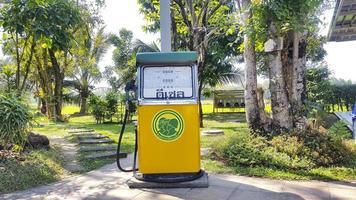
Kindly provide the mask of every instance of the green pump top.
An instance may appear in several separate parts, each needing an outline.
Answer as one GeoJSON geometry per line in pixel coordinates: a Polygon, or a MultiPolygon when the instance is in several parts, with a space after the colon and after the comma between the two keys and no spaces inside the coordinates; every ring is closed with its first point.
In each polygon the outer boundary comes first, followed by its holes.
{"type": "Polygon", "coordinates": [[[136,62],[138,65],[147,64],[185,64],[194,63],[197,61],[198,55],[196,52],[192,51],[187,51],[189,52],[154,52],[138,53],[136,56],[136,62]]]}

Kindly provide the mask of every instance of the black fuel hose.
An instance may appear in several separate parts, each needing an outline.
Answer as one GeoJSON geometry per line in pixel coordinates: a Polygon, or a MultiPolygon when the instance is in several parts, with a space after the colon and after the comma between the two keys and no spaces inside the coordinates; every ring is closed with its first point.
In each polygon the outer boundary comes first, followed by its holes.
{"type": "Polygon", "coordinates": [[[139,169],[135,169],[136,164],[137,150],[137,130],[135,130],[135,142],[134,159],[134,165],[133,169],[124,169],[121,165],[120,161],[121,145],[123,136],[125,131],[128,115],[129,111],[128,110],[128,106],[126,106],[123,123],[121,129],[118,141],[117,151],[116,158],[117,167],[122,171],[125,172],[131,172],[136,171],[139,169]]]}

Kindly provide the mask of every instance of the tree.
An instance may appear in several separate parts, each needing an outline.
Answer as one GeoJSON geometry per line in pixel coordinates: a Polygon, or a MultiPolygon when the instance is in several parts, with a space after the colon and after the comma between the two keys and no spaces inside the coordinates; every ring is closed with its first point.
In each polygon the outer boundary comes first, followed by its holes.
{"type": "Polygon", "coordinates": [[[244,0],[236,2],[239,9],[242,26],[244,29],[244,50],[245,72],[245,82],[246,80],[245,89],[245,106],[246,118],[248,123],[251,130],[255,132],[260,130],[263,126],[262,124],[267,122],[261,121],[261,115],[258,102],[257,89],[257,68],[255,40],[253,39],[256,37],[254,27],[252,16],[252,4],[250,0],[244,0]]]}
{"type": "MultiPolygon", "coordinates": [[[[33,59],[35,56],[38,72],[40,76],[41,85],[47,106],[55,106],[47,111],[54,110],[53,114],[48,114],[49,117],[61,120],[62,98],[62,91],[65,72],[69,65],[68,59],[69,55],[69,49],[75,44],[73,36],[78,26],[81,22],[81,18],[78,10],[70,0],[50,0],[46,1],[26,0],[17,0],[5,5],[2,10],[2,24],[5,32],[12,37],[15,44],[16,59],[21,58],[28,48],[25,44],[29,43],[30,47],[29,57],[26,62],[25,66],[26,70],[21,88],[24,88],[25,82],[33,59]],[[22,53],[18,50],[20,47],[16,45],[21,41],[23,42],[22,53]],[[52,89],[52,77],[54,80],[54,89],[52,89]]],[[[17,70],[16,87],[19,88],[19,70],[17,70]]]]}
{"type": "Polygon", "coordinates": [[[119,87],[133,79],[134,79],[136,71],[135,58],[135,54],[133,50],[133,32],[126,29],[121,29],[118,36],[116,35],[111,35],[110,39],[111,43],[115,46],[115,48],[113,52],[113,60],[115,65],[114,70],[119,76],[120,79],[118,81],[120,85],[119,87]]]}
{"type": "MultiPolygon", "coordinates": [[[[186,50],[197,51],[198,55],[198,61],[197,61],[199,81],[199,88],[198,93],[200,97],[205,84],[207,83],[207,76],[214,76],[214,70],[209,71],[208,67],[219,65],[219,63],[212,63],[220,60],[224,60],[239,51],[236,49],[221,45],[220,48],[210,49],[219,43],[212,45],[211,44],[217,40],[219,40],[219,36],[224,36],[227,41],[231,35],[237,36],[238,30],[230,23],[232,15],[233,7],[232,1],[228,0],[195,1],[189,0],[185,1],[181,0],[173,0],[171,4],[172,34],[172,44],[173,50],[186,50]],[[220,52],[220,49],[228,50],[218,56],[225,55],[225,57],[221,59],[207,59],[208,55],[213,56],[215,53],[220,52]]],[[[140,10],[145,16],[147,24],[144,28],[146,31],[155,32],[159,32],[159,0],[139,0],[140,10]]],[[[231,46],[239,42],[236,36],[234,40],[230,40],[231,46]]],[[[201,101],[199,100],[200,106],[201,122],[201,126],[203,126],[201,101]]],[[[222,70],[222,74],[226,74],[224,70],[222,70]]]]}
{"type": "Polygon", "coordinates": [[[74,67],[74,71],[72,75],[71,75],[75,80],[74,88],[76,88],[80,95],[80,113],[84,115],[87,111],[87,100],[90,94],[91,85],[101,79],[101,73],[98,67],[98,63],[102,58],[106,52],[109,46],[108,35],[104,33],[104,27],[101,28],[96,32],[86,25],[87,28],[82,30],[78,37],[79,43],[77,48],[73,49],[75,53],[73,57],[74,67]]]}
{"type": "Polygon", "coordinates": [[[4,44],[3,46],[3,50],[5,54],[10,54],[14,59],[16,64],[15,83],[15,88],[20,95],[25,88],[28,75],[30,71],[30,66],[32,61],[36,43],[35,31],[36,31],[34,22],[29,19],[35,15],[36,15],[36,10],[30,5],[24,6],[22,1],[14,1],[7,4],[1,9],[1,24],[4,30],[3,35],[4,44]],[[23,69],[26,71],[22,73],[23,69]]]}
{"type": "MultiPolygon", "coordinates": [[[[272,121],[268,122],[278,132],[295,128],[304,129],[306,126],[306,116],[304,105],[306,98],[306,59],[321,59],[326,54],[322,50],[322,41],[315,34],[318,24],[317,15],[323,0],[298,1],[286,0],[263,0],[261,1],[237,1],[238,5],[245,10],[245,15],[242,15],[241,20],[245,28],[244,36],[250,36],[244,44],[245,54],[249,53],[250,58],[245,60],[247,67],[251,67],[251,71],[246,73],[251,79],[246,82],[246,95],[251,95],[253,101],[247,102],[247,108],[251,107],[251,115],[247,118],[253,117],[256,121],[260,120],[263,115],[263,110],[259,108],[255,102],[260,100],[253,95],[260,96],[255,91],[256,87],[254,83],[256,75],[255,68],[259,66],[262,71],[267,72],[269,78],[271,98],[272,114],[272,121]],[[260,110],[259,120],[256,110],[260,110]],[[250,89],[248,87],[251,83],[253,84],[250,89]],[[312,44],[308,48],[308,42],[312,44]],[[246,47],[250,47],[256,45],[250,49],[246,47]]],[[[264,124],[254,123],[258,126],[264,124]]],[[[266,126],[260,128],[265,129],[266,126]]]]}
{"type": "Polygon", "coordinates": [[[112,88],[116,91],[130,81],[135,79],[136,71],[136,54],[139,52],[156,52],[160,51],[158,47],[155,42],[147,44],[142,41],[138,39],[134,40],[132,31],[126,29],[122,29],[119,31],[119,35],[111,35],[110,40],[115,47],[113,54],[113,59],[115,66],[107,67],[104,73],[108,81],[112,88]]]}
{"type": "Polygon", "coordinates": [[[317,103],[324,106],[327,106],[327,104],[333,102],[330,98],[334,95],[332,95],[332,87],[330,83],[329,78],[330,73],[327,67],[321,66],[322,67],[317,67],[309,68],[307,71],[307,83],[308,99],[309,101],[317,103]]]}

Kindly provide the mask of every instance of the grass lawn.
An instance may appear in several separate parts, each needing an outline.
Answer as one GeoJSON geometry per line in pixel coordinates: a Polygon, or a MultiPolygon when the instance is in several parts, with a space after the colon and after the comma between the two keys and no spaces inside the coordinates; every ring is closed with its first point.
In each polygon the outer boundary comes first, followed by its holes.
{"type": "Polygon", "coordinates": [[[63,167],[63,160],[59,151],[59,147],[52,147],[50,151],[40,150],[36,150],[31,152],[24,155],[25,161],[19,161],[15,159],[8,159],[0,161],[0,194],[30,188],[39,185],[45,184],[59,180],[64,177],[69,175],[67,171],[63,167]]]}

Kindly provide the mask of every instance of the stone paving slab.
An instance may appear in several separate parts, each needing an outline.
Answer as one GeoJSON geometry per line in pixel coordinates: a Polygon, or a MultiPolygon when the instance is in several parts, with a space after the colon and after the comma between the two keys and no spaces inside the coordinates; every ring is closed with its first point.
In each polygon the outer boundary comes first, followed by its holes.
{"type": "MultiPolygon", "coordinates": [[[[69,178],[56,183],[9,194],[0,195],[0,199],[11,200],[25,200],[23,199],[36,200],[69,199],[73,200],[86,199],[90,200],[99,199],[107,200],[116,199],[131,199],[174,200],[178,199],[207,200],[296,200],[323,199],[330,200],[335,199],[356,200],[356,183],[336,182],[304,181],[294,181],[274,180],[233,175],[226,175],[209,173],[209,188],[189,188],[167,189],[129,189],[125,182],[132,177],[132,173],[127,173],[121,172],[117,169],[116,164],[111,164],[85,174],[69,178]]],[[[132,153],[127,158],[121,160],[124,167],[128,167],[132,165],[132,153]]]]}
{"type": "Polygon", "coordinates": [[[109,151],[116,150],[117,148],[117,146],[83,146],[85,147],[80,147],[80,151],[86,152],[95,151],[109,151]]]}
{"type": "Polygon", "coordinates": [[[97,144],[110,143],[114,143],[114,141],[110,139],[85,139],[87,140],[83,140],[79,141],[79,144],[97,144]]]}
{"type": "MultiPolygon", "coordinates": [[[[117,156],[117,152],[115,151],[116,152],[111,152],[99,153],[95,153],[85,156],[86,159],[93,159],[108,158],[112,158],[117,156]]],[[[127,157],[127,153],[120,153],[119,156],[119,158],[125,158],[127,157]]]]}
{"type": "Polygon", "coordinates": [[[83,134],[79,135],[75,135],[79,138],[78,139],[82,140],[89,139],[102,139],[107,138],[107,136],[98,134],[83,134]]]}
{"type": "Polygon", "coordinates": [[[67,132],[69,133],[82,133],[93,132],[96,130],[92,129],[85,129],[81,130],[71,130],[67,132]]]}

